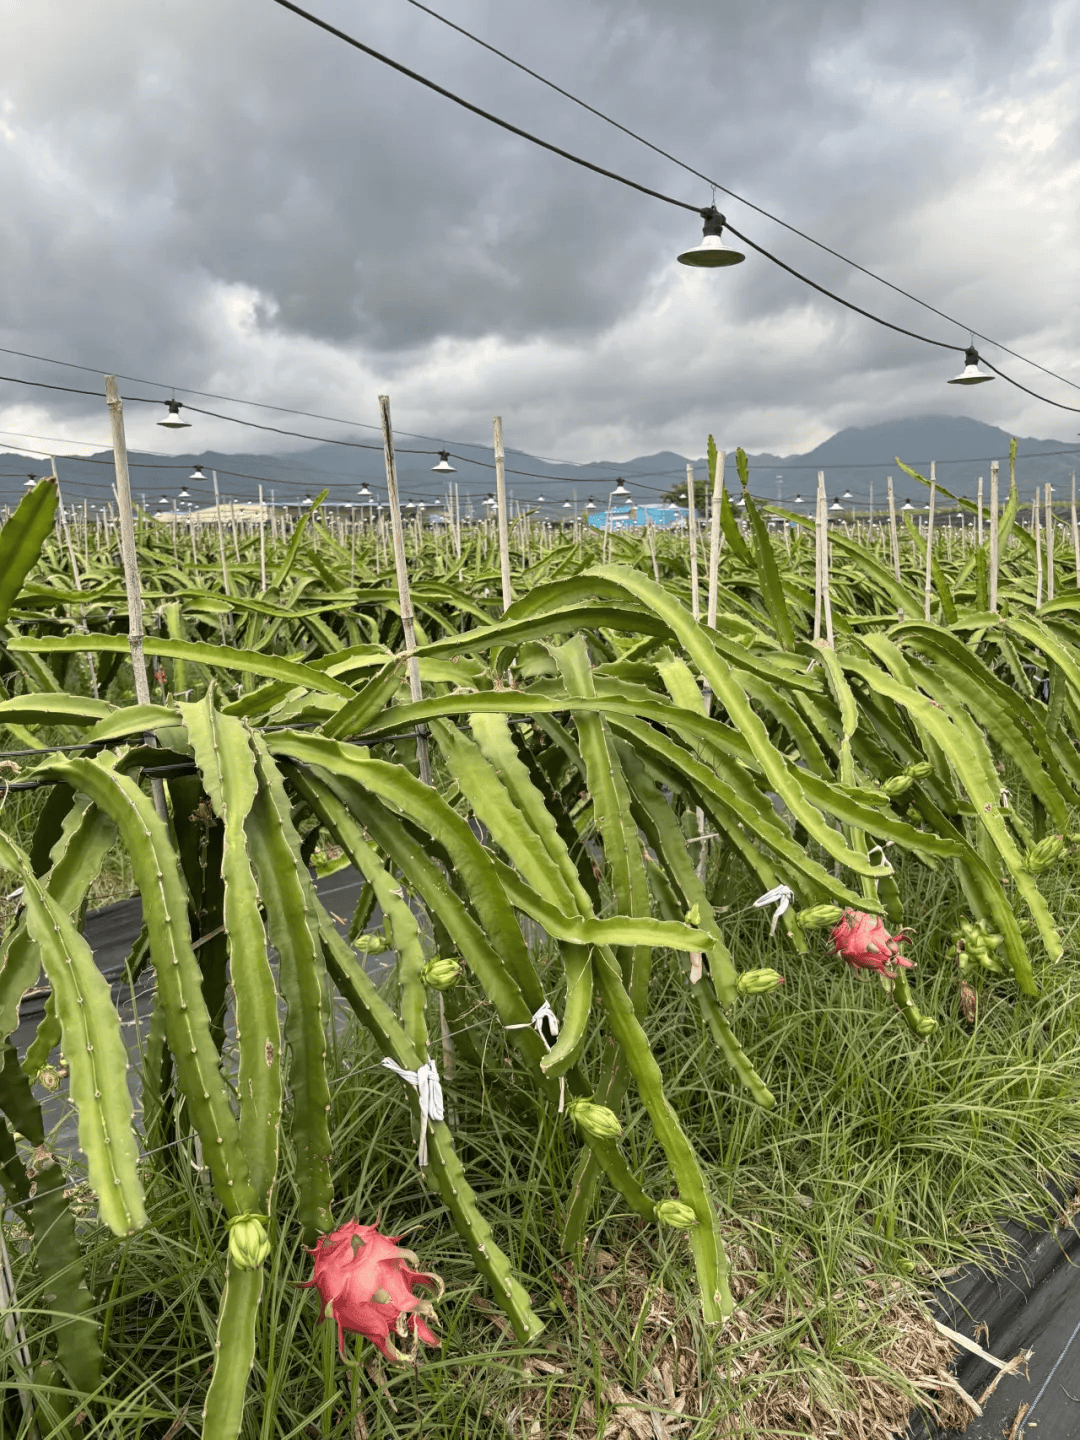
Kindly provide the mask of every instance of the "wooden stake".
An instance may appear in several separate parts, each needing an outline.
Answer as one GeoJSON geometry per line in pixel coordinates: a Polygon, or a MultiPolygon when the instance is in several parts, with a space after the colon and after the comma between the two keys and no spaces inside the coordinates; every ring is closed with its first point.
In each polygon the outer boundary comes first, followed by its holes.
{"type": "Polygon", "coordinates": [[[1035,545],[1036,571],[1036,609],[1042,605],[1043,590],[1042,545],[1038,488],[1036,487],[1033,503],[1031,524],[1035,545]]]}
{"type": "Polygon", "coordinates": [[[710,628],[715,628],[717,622],[718,600],[718,570],[723,537],[720,522],[721,518],[726,454],[722,451],[718,451],[712,498],[710,525],[709,566],[707,608],[707,623],[710,628]]]}
{"type": "MultiPolygon", "coordinates": [[[[416,646],[415,631],[405,552],[391,424],[389,397],[382,394],[379,398],[384,446],[384,453],[394,557],[411,699],[413,703],[419,703],[423,698],[418,662],[415,654],[416,646]]],[[[418,726],[417,743],[417,755],[421,782],[427,785],[431,783],[427,732],[418,726]]]]}
{"type": "Polygon", "coordinates": [[[901,580],[900,553],[892,475],[888,475],[887,480],[887,491],[890,537],[894,576],[899,584],[901,580]]]}
{"type": "Polygon", "coordinates": [[[924,592],[924,619],[928,624],[931,617],[932,567],[936,490],[935,461],[931,461],[930,477],[929,506],[926,537],[926,554],[924,592]]]}
{"type": "Polygon", "coordinates": [[[996,460],[991,462],[990,487],[990,508],[989,607],[991,612],[996,614],[998,607],[999,534],[999,466],[996,460]]]}
{"type": "Polygon", "coordinates": [[[1072,476],[1071,489],[1071,525],[1073,541],[1076,578],[1077,587],[1080,588],[1080,525],[1078,521],[1076,493],[1076,477],[1074,472],[1072,476]]]}
{"type": "MultiPolygon", "coordinates": [[[[142,595],[133,521],[129,471],[122,403],[115,376],[107,375],[105,379],[106,398],[109,411],[116,479],[116,492],[121,542],[121,554],[128,608],[129,648],[133,670],[136,698],[139,704],[151,704],[151,695],[146,673],[142,595]]],[[[152,778],[151,788],[155,809],[160,819],[167,822],[167,814],[163,784],[159,778],[152,778]]],[[[148,745],[156,747],[156,736],[151,732],[144,737],[148,745]]]]}
{"type": "Polygon", "coordinates": [[[1047,602],[1053,601],[1055,594],[1054,559],[1054,520],[1051,497],[1051,485],[1047,482],[1044,487],[1046,550],[1047,602]]]}
{"type": "MultiPolygon", "coordinates": [[[[265,538],[266,518],[266,511],[264,503],[262,485],[260,484],[258,489],[259,509],[260,520],[259,525],[260,537],[260,577],[261,593],[265,594],[267,588],[265,538]]],[[[354,533],[354,554],[355,552],[355,531],[354,533]]]]}
{"type": "Polygon", "coordinates": [[[222,574],[224,593],[231,598],[231,590],[228,577],[225,551],[224,534],[216,469],[212,472],[215,502],[215,508],[219,546],[220,565],[222,574]]]}
{"type": "Polygon", "coordinates": [[[692,611],[695,621],[700,621],[700,604],[697,541],[697,530],[693,465],[688,463],[686,469],[688,514],[687,518],[689,545],[692,611]]]}
{"type": "Polygon", "coordinates": [[[501,417],[496,415],[493,420],[494,454],[496,473],[496,491],[498,536],[503,606],[504,612],[513,602],[510,575],[508,519],[505,479],[505,460],[501,417]]]}
{"type": "Polygon", "coordinates": [[[977,531],[977,545],[981,548],[983,541],[983,478],[981,475],[978,479],[977,531]]]}
{"type": "Polygon", "coordinates": [[[813,639],[816,644],[820,640],[823,604],[823,563],[822,559],[823,547],[823,528],[827,521],[825,510],[824,481],[824,471],[818,471],[818,486],[815,505],[815,599],[813,639]]]}

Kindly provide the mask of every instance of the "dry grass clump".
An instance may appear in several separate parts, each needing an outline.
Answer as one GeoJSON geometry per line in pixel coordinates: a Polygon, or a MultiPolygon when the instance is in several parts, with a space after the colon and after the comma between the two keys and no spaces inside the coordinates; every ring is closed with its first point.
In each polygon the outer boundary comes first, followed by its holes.
{"type": "Polygon", "coordinates": [[[887,1440],[904,1432],[917,1402],[943,1426],[963,1428],[971,1414],[948,1371],[957,1351],[900,1282],[865,1276],[859,1308],[867,1318],[858,1358],[829,1354],[824,1311],[817,1319],[794,1309],[790,1297],[762,1299],[754,1254],[746,1243],[728,1241],[738,1308],[722,1332],[708,1336],[687,1306],[656,1280],[655,1261],[630,1249],[620,1257],[605,1249],[594,1250],[581,1276],[567,1269],[559,1285],[565,1305],[588,1335],[595,1360],[593,1376],[583,1376],[581,1357],[560,1346],[523,1361],[519,1402],[503,1418],[509,1432],[519,1440],[691,1440],[708,1435],[719,1440],[787,1440],[795,1437],[835,1437],[839,1440],[887,1440]],[[613,1320],[634,1317],[632,1348],[615,1344],[603,1311],[613,1320]]]}

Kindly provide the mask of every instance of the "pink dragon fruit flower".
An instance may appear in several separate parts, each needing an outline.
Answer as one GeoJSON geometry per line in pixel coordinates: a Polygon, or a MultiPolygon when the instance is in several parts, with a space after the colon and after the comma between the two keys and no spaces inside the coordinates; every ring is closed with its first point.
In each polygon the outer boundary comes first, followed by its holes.
{"type": "Polygon", "coordinates": [[[899,946],[903,941],[903,934],[890,935],[881,917],[846,908],[840,921],[830,933],[835,951],[853,969],[871,970],[891,979],[895,979],[898,971],[889,968],[889,961],[903,968],[915,968],[914,963],[899,953],[899,946]]]}
{"type": "Polygon", "coordinates": [[[376,1227],[351,1221],[320,1237],[311,1253],[315,1256],[313,1278],[299,1288],[317,1288],[323,1302],[322,1319],[333,1319],[337,1325],[340,1356],[345,1360],[344,1331],[359,1334],[371,1340],[385,1358],[398,1363],[415,1363],[419,1341],[436,1346],[441,1343],[425,1321],[437,1319],[431,1300],[413,1294],[413,1286],[420,1284],[434,1291],[434,1299],[440,1298],[445,1289],[440,1276],[408,1268],[419,1263],[416,1254],[397,1245],[398,1238],[381,1235],[376,1227]],[[407,1351],[399,1349],[394,1338],[409,1341],[407,1351]]]}

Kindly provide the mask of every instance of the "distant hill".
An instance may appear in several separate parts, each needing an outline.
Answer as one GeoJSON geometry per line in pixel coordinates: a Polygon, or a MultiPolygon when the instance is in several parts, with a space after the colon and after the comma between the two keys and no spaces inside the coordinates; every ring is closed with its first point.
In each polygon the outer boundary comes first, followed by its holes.
{"type": "MultiPolygon", "coordinates": [[[[824,470],[830,497],[848,490],[864,504],[873,484],[876,501],[884,500],[886,475],[892,474],[898,499],[921,500],[926,492],[897,468],[896,455],[926,475],[933,458],[939,484],[957,493],[973,497],[979,475],[989,480],[990,459],[998,458],[1006,481],[1009,435],[1001,429],[964,417],[925,416],[844,429],[805,454],[779,456],[767,453],[749,455],[752,491],[771,500],[777,497],[777,475],[785,501],[814,494],[818,469],[824,470]]],[[[163,494],[171,501],[185,484],[193,504],[212,503],[211,470],[217,470],[222,498],[255,499],[261,481],[265,498],[298,500],[327,488],[331,502],[363,504],[356,492],[365,482],[380,500],[386,495],[382,448],[375,434],[360,445],[323,445],[282,455],[183,451],[171,458],[131,452],[132,491],[154,509],[163,494]],[[202,483],[188,479],[195,464],[202,464],[206,478],[202,483]]],[[[684,481],[687,458],[668,451],[627,459],[576,465],[556,464],[517,450],[507,452],[507,487],[517,501],[533,504],[543,494],[546,512],[557,518],[567,500],[581,508],[590,497],[602,508],[620,476],[626,479],[634,495],[648,500],[684,481]]],[[[430,502],[445,495],[448,481],[458,485],[463,511],[481,512],[483,496],[496,488],[491,447],[447,442],[454,457],[455,476],[432,474],[439,446],[400,436],[396,458],[402,499],[430,502]]],[[[1019,440],[1018,482],[1024,495],[1036,484],[1052,483],[1063,498],[1080,458],[1080,442],[1026,438],[1019,440]]],[[[103,504],[110,499],[113,477],[111,452],[83,458],[59,457],[57,462],[65,501],[103,504]]],[[[45,462],[0,452],[0,504],[15,504],[27,475],[49,470],[45,462]]],[[[737,487],[732,444],[727,470],[729,487],[737,487]]],[[[706,465],[702,456],[694,458],[696,476],[704,480],[706,465]]]]}

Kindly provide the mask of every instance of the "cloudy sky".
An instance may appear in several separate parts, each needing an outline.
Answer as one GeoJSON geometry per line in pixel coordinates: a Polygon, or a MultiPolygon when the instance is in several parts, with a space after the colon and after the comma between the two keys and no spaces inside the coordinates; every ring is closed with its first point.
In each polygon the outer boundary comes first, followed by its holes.
{"type": "MultiPolygon", "coordinates": [[[[666,448],[699,455],[709,430],[725,445],[784,453],[805,450],[841,427],[928,413],[967,414],[1024,435],[1074,437],[1079,418],[995,384],[945,388],[958,360],[844,312],[756,256],[726,271],[692,271],[674,260],[701,233],[698,219],[539,151],[358,53],[268,0],[95,0],[0,0],[0,345],[172,384],[378,424],[377,393],[390,392],[396,427],[453,441],[489,438],[492,412],[502,413],[508,444],[564,459],[622,458],[666,448]]],[[[450,17],[727,186],[976,328],[1080,384],[1080,3],[1076,0],[623,0],[440,0],[450,17]]],[[[697,206],[710,203],[708,187],[401,0],[307,0],[317,13],[466,98],[589,158],[697,206]]],[[[717,199],[737,228],[824,284],[906,326],[964,345],[968,333],[885,290],[732,199],[717,199]]],[[[109,433],[102,401],[0,384],[0,448],[35,434],[104,443],[109,433]]],[[[201,418],[183,448],[284,449],[281,438],[201,418]]],[[[0,354],[1,373],[100,389],[100,378],[0,354]]],[[[1080,405],[1080,392],[984,345],[993,362],[1057,400],[1080,405]]],[[[129,444],[166,450],[172,439],[145,406],[127,405],[129,444]]],[[[356,435],[362,432],[306,420],[307,433],[356,435]]],[[[264,412],[219,404],[222,411],[282,424],[264,412]]]]}

